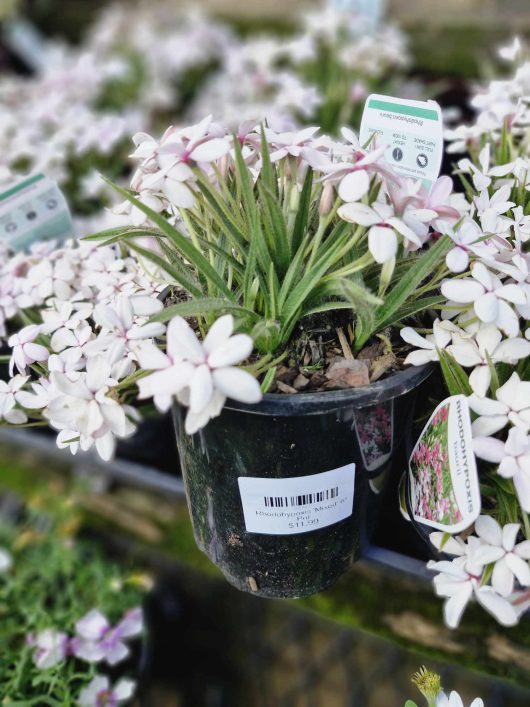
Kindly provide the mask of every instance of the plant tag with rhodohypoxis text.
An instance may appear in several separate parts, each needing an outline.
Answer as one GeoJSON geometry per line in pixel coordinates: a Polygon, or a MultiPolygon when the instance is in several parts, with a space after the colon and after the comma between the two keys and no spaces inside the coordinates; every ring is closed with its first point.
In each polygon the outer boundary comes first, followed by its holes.
{"type": "Polygon", "coordinates": [[[472,524],[480,514],[481,500],[477,469],[472,443],[471,421],[467,399],[463,394],[446,398],[435,410],[421,434],[409,459],[409,472],[408,477],[411,509],[416,522],[454,534],[462,532],[472,524]]]}
{"type": "Polygon", "coordinates": [[[371,149],[385,145],[385,157],[396,172],[410,178],[422,181],[426,189],[430,190],[440,173],[443,154],[443,120],[440,106],[435,101],[414,101],[371,93],[366,102],[360,129],[360,142],[362,146],[369,144],[371,149]]]}
{"type": "Polygon", "coordinates": [[[0,194],[0,239],[5,240],[12,249],[18,251],[28,249],[34,242],[46,240],[56,240],[60,242],[73,235],[73,226],[68,206],[65,198],[57,184],[43,174],[37,174],[19,181],[0,194]]]}
{"type": "Polygon", "coordinates": [[[274,535],[288,535],[304,533],[332,525],[351,516],[353,511],[355,475],[355,463],[340,468],[312,475],[279,479],[256,477],[239,477],[238,481],[247,532],[274,535]]]}

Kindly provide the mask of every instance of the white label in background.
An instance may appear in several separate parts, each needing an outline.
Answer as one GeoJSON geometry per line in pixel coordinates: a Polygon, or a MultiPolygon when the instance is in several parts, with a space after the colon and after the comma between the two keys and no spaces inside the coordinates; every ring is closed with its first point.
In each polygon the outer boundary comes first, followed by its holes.
{"type": "Polygon", "coordinates": [[[0,238],[6,241],[15,250],[25,250],[34,242],[46,240],[54,240],[61,241],[72,236],[73,232],[72,222],[68,206],[65,198],[57,184],[43,174],[37,174],[24,179],[13,185],[0,194],[0,238]]]}
{"type": "Polygon", "coordinates": [[[471,423],[468,403],[465,395],[457,395],[446,399],[436,408],[415,446],[409,461],[409,478],[411,503],[414,519],[425,525],[454,534],[461,532],[470,526],[480,514],[481,500],[476,463],[472,443],[471,423]]]}
{"type": "Polygon", "coordinates": [[[18,18],[9,21],[5,23],[2,29],[2,38],[9,48],[32,69],[37,72],[44,70],[50,59],[50,54],[43,37],[34,25],[26,20],[18,18]]]}
{"type": "Polygon", "coordinates": [[[386,0],[328,0],[330,6],[335,10],[341,12],[349,13],[353,14],[356,18],[360,18],[367,29],[375,30],[380,23],[386,7],[386,0]]]}
{"type": "Polygon", "coordinates": [[[247,532],[274,535],[288,535],[308,532],[331,525],[351,516],[353,509],[355,474],[355,463],[343,467],[314,475],[280,479],[248,477],[239,477],[238,481],[247,532]]]}
{"type": "Polygon", "coordinates": [[[360,133],[360,141],[363,146],[369,143],[371,148],[386,145],[385,157],[397,173],[415,179],[421,179],[428,191],[439,175],[443,154],[443,125],[441,107],[435,101],[415,101],[380,95],[372,94],[367,99],[362,119],[360,133]]]}

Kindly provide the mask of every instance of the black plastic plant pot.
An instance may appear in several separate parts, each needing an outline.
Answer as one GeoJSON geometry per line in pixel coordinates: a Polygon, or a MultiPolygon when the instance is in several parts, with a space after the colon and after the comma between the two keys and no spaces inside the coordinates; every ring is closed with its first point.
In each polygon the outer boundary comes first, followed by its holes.
{"type": "Polygon", "coordinates": [[[362,547],[369,541],[377,522],[382,492],[388,482],[397,485],[405,464],[405,440],[411,429],[415,401],[420,385],[430,376],[431,366],[410,368],[364,388],[293,395],[267,394],[258,405],[244,405],[229,400],[220,416],[211,420],[205,428],[193,436],[187,436],[184,429],[185,409],[175,404],[174,413],[177,441],[196,544],[221,570],[229,582],[239,589],[263,597],[293,598],[315,594],[332,585],[360,555],[362,547]]]}

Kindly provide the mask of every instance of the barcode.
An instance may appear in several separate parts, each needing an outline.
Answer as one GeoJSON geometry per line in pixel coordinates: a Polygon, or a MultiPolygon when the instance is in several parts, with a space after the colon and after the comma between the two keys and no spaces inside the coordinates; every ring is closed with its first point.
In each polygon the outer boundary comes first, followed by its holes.
{"type": "Polygon", "coordinates": [[[264,503],[266,507],[284,508],[287,507],[297,507],[314,503],[318,503],[336,498],[338,496],[339,488],[338,486],[324,491],[314,492],[292,496],[264,496],[264,503]]]}

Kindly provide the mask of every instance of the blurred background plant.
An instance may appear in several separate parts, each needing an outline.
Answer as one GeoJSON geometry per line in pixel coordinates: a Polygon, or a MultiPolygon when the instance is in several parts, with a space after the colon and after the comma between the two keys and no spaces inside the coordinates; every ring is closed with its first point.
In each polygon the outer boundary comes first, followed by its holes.
{"type": "MultiPolygon", "coordinates": [[[[80,693],[95,677],[99,663],[105,658],[95,651],[89,657],[75,642],[83,639],[77,622],[96,610],[109,621],[106,628],[100,620],[94,639],[107,637],[109,645],[125,639],[112,632],[125,614],[141,604],[147,578],[108,558],[95,541],[78,535],[82,517],[75,498],[66,496],[52,485],[33,496],[26,507],[20,507],[16,518],[0,517],[0,650],[2,654],[0,665],[0,695],[5,698],[2,704],[23,705],[54,705],[62,707],[76,704],[80,693]]],[[[110,672],[113,678],[136,671],[138,655],[127,648],[110,672]]]]}

